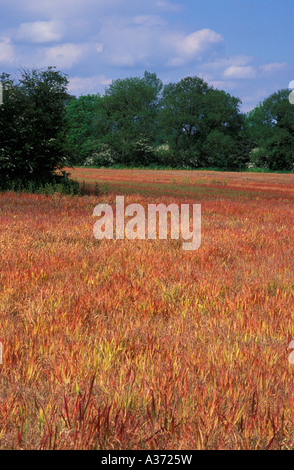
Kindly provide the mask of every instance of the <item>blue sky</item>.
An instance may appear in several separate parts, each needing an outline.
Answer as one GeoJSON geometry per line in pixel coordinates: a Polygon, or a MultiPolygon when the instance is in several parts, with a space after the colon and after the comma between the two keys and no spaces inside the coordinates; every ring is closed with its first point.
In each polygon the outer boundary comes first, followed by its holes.
{"type": "Polygon", "coordinates": [[[145,70],[156,73],[164,83],[175,82],[186,76],[199,76],[215,87],[224,90],[241,99],[243,112],[250,110],[266,97],[279,89],[287,88],[290,81],[294,79],[294,0],[114,0],[0,0],[0,72],[7,72],[17,77],[21,67],[36,68],[55,66],[70,77],[69,91],[78,96],[82,94],[103,92],[113,79],[135,76],[142,76],[145,70]]]}

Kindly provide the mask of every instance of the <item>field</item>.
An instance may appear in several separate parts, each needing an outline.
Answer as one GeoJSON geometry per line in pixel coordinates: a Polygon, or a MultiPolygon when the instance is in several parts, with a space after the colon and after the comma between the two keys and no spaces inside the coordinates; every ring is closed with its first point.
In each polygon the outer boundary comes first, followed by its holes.
{"type": "Polygon", "coordinates": [[[0,339],[3,344],[3,363],[0,367],[0,449],[294,449],[294,370],[288,359],[290,341],[294,339],[294,175],[171,171],[73,169],[72,176],[92,188],[97,184],[108,183],[108,193],[78,197],[5,192],[0,195],[0,339]],[[202,204],[202,244],[197,251],[183,251],[181,240],[96,240],[93,236],[93,209],[98,202],[113,204],[118,194],[125,194],[125,204],[186,203],[202,204]]]}

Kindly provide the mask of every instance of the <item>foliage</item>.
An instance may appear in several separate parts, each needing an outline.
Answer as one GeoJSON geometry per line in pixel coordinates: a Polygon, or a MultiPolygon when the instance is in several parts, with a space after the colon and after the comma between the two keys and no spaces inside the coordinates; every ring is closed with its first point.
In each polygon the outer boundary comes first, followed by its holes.
{"type": "Polygon", "coordinates": [[[158,109],[158,100],[162,85],[156,74],[145,72],[143,78],[130,78],[114,80],[111,85],[107,88],[101,103],[97,108],[96,122],[97,128],[97,139],[99,139],[110,148],[112,153],[116,155],[119,162],[123,164],[132,164],[135,160],[137,164],[152,163],[153,153],[150,148],[154,141],[156,133],[156,120],[158,109]]]}
{"type": "Polygon", "coordinates": [[[1,144],[0,155],[0,174],[1,178],[41,181],[51,180],[56,169],[64,166],[66,159],[64,144],[66,130],[65,117],[65,101],[68,97],[67,90],[68,78],[52,67],[48,67],[48,69],[39,71],[35,70],[23,70],[19,81],[16,85],[8,74],[2,74],[0,78],[4,86],[4,103],[0,108],[0,140],[1,144]]]}
{"type": "Polygon", "coordinates": [[[209,133],[204,143],[204,150],[207,156],[206,159],[208,166],[215,166],[221,168],[229,168],[231,161],[233,164],[235,143],[232,137],[228,135],[226,135],[222,132],[216,129],[209,133]]]}
{"type": "Polygon", "coordinates": [[[17,84],[6,74],[2,74],[1,79],[4,85],[4,104],[0,109],[0,175],[2,179],[45,182],[54,179],[55,171],[67,165],[101,166],[110,167],[114,165],[133,167],[167,166],[173,168],[217,168],[223,170],[242,170],[252,167],[277,171],[282,170],[291,171],[294,167],[294,107],[288,102],[288,90],[282,90],[272,95],[247,115],[240,112],[240,100],[223,91],[214,89],[199,77],[187,77],[176,83],[169,83],[164,86],[156,74],[145,71],[143,78],[134,77],[114,80],[102,96],[90,94],[76,98],[67,94],[68,78],[51,66],[46,70],[24,70],[17,84]]]}
{"type": "Polygon", "coordinates": [[[97,151],[92,153],[84,162],[84,166],[110,166],[114,164],[118,158],[118,157],[119,156],[114,153],[109,145],[102,143],[101,143],[97,151]]]}
{"type": "Polygon", "coordinates": [[[101,101],[101,97],[98,95],[89,95],[89,94],[70,101],[66,107],[66,115],[68,127],[67,138],[67,148],[70,158],[72,164],[84,164],[85,161],[90,158],[99,151],[99,141],[95,137],[95,117],[96,109],[101,101]]]}
{"type": "Polygon", "coordinates": [[[257,166],[274,170],[294,170],[294,106],[289,103],[289,90],[281,90],[273,94],[256,108],[248,114],[247,126],[251,137],[254,142],[253,150],[251,153],[251,162],[257,166]]]}
{"type": "Polygon", "coordinates": [[[240,100],[231,96],[225,92],[214,89],[198,77],[187,77],[176,83],[169,84],[164,87],[160,115],[160,125],[172,151],[179,159],[179,163],[196,167],[205,166],[229,167],[234,165],[234,159],[239,135],[244,121],[239,109],[240,100]]]}
{"type": "Polygon", "coordinates": [[[43,193],[47,195],[58,193],[68,195],[81,195],[80,185],[77,181],[73,180],[64,181],[62,178],[54,177],[55,181],[46,182],[42,183],[35,180],[31,180],[15,179],[2,178],[0,182],[0,191],[6,191],[25,192],[41,194],[43,193]]]}

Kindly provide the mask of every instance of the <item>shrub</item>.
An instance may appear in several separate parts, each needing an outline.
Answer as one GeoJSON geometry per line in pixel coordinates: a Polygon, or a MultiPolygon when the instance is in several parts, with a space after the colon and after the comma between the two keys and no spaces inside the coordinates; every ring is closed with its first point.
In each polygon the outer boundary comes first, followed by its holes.
{"type": "Polygon", "coordinates": [[[117,159],[117,156],[115,152],[106,144],[101,144],[99,152],[95,152],[89,157],[85,160],[84,166],[110,166],[116,163],[117,159]]]}

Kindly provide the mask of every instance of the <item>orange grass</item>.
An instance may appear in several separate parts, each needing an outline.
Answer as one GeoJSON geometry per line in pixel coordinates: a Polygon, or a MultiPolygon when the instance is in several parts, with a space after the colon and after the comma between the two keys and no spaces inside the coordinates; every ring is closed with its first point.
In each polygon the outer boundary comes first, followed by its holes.
{"type": "Polygon", "coordinates": [[[77,170],[71,175],[87,182],[108,181],[110,192],[107,196],[68,197],[5,193],[0,194],[0,338],[3,344],[3,364],[0,368],[0,449],[294,449],[294,374],[288,359],[288,344],[294,337],[294,284],[293,267],[294,245],[294,192],[293,175],[230,174],[210,172],[166,172],[119,170],[77,170]],[[93,208],[99,202],[114,204],[115,195],[134,191],[125,198],[125,203],[196,203],[202,204],[202,245],[196,252],[183,251],[182,242],[173,240],[135,241],[128,240],[98,241],[93,236],[93,208]]]}

